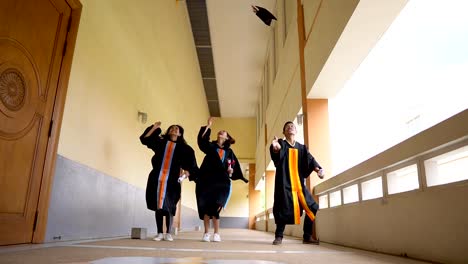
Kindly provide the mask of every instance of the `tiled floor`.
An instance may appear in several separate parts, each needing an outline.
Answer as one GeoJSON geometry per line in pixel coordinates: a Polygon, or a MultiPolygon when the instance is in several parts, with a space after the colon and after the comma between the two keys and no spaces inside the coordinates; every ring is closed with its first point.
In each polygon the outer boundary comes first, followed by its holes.
{"type": "Polygon", "coordinates": [[[147,264],[172,263],[205,263],[212,264],[222,263],[243,264],[248,263],[257,264],[298,263],[411,263],[424,263],[417,261],[398,257],[341,247],[324,243],[318,245],[305,245],[297,238],[287,237],[283,240],[283,244],[279,246],[272,246],[273,234],[258,231],[234,229],[224,229],[221,233],[223,242],[201,242],[202,232],[180,232],[173,242],[161,241],[157,242],[150,239],[138,240],[126,238],[92,241],[77,241],[38,245],[0,247],[0,263],[4,264],[29,263],[61,263],[128,264],[138,263],[147,264]]]}

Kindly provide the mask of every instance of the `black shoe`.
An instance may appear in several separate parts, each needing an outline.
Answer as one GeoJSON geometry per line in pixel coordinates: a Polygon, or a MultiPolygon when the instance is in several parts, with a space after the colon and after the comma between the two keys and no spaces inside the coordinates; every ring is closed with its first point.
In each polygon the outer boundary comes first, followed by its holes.
{"type": "Polygon", "coordinates": [[[275,237],[275,239],[272,244],[274,245],[278,245],[282,244],[282,237],[275,237]]]}
{"type": "Polygon", "coordinates": [[[310,238],[308,239],[303,239],[303,244],[310,244],[319,245],[320,241],[319,243],[319,240],[315,240],[315,239],[310,238]]]}

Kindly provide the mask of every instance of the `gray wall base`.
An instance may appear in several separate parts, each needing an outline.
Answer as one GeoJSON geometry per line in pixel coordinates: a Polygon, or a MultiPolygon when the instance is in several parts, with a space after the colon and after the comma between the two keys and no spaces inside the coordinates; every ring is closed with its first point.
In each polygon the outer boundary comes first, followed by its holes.
{"type": "Polygon", "coordinates": [[[133,227],[147,228],[148,233],[156,233],[154,212],[147,209],[145,199],[145,190],[134,186],[59,155],[57,156],[56,168],[49,207],[48,219],[45,242],[100,238],[122,236],[129,236],[133,227]]]}
{"type": "MultiPolygon", "coordinates": [[[[131,228],[147,228],[148,235],[156,233],[156,227],[154,213],[146,208],[145,195],[145,190],[132,185],[79,163],[58,155],[49,208],[48,219],[45,242],[49,242],[127,236],[131,236],[131,228]]],[[[203,229],[203,221],[199,219],[197,211],[182,205],[181,220],[181,231],[189,231],[203,229]]],[[[248,217],[221,217],[220,228],[248,228],[248,217]]]]}

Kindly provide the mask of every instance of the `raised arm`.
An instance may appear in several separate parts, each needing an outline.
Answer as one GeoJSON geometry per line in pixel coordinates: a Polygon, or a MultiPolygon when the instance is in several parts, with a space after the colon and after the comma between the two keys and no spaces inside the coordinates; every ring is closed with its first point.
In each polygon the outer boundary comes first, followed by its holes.
{"type": "Polygon", "coordinates": [[[270,146],[270,155],[276,167],[280,159],[281,144],[281,140],[279,140],[275,135],[270,146]]]}
{"type": "Polygon", "coordinates": [[[152,126],[150,130],[145,133],[144,134],[145,139],[146,137],[150,137],[159,127],[160,129],[161,123],[162,122],[158,121],[156,122],[155,122],[152,126]]]}
{"type": "Polygon", "coordinates": [[[162,122],[158,121],[146,129],[140,137],[140,140],[142,144],[147,146],[149,148],[155,150],[158,144],[162,141],[159,135],[161,134],[161,130],[160,126],[162,122]]]}
{"type": "Polygon", "coordinates": [[[200,149],[201,150],[205,153],[208,153],[210,146],[210,140],[211,128],[210,128],[213,122],[214,117],[210,117],[207,122],[207,125],[201,127],[199,133],[198,132],[197,142],[200,149]]]}

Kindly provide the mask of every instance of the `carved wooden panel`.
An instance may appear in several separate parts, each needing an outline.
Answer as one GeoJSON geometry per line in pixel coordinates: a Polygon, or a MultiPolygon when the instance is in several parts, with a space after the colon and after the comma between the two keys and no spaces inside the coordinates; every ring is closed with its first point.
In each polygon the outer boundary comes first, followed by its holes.
{"type": "Polygon", "coordinates": [[[14,111],[19,110],[24,104],[25,92],[26,88],[24,78],[22,74],[16,68],[10,68],[0,73],[0,101],[4,104],[7,109],[14,111]]]}
{"type": "Polygon", "coordinates": [[[0,121],[2,124],[0,127],[0,138],[12,139],[24,136],[31,128],[38,104],[38,90],[39,82],[38,73],[34,65],[32,57],[20,43],[11,39],[5,38],[0,38],[0,113],[0,121]]]}
{"type": "Polygon", "coordinates": [[[11,243],[26,243],[31,242],[48,144],[48,134],[54,108],[55,98],[63,55],[63,48],[66,40],[68,19],[70,15],[70,8],[65,0],[0,0],[0,153],[1,157],[0,162],[0,245],[11,243]]]}

